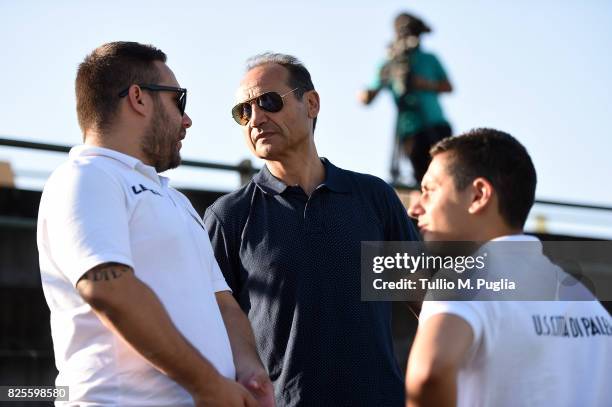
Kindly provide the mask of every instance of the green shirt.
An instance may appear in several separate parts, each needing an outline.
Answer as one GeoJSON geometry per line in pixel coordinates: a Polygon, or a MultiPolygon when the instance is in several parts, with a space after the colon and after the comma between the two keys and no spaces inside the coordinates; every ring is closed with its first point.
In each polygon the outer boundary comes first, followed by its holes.
{"type": "MultiPolygon", "coordinates": [[[[398,115],[396,131],[401,139],[409,137],[422,130],[433,126],[447,123],[438,100],[438,92],[423,90],[414,90],[402,95],[400,86],[389,81],[385,81],[381,76],[382,67],[388,62],[384,61],[379,68],[377,76],[370,86],[374,89],[386,88],[391,91],[398,109],[398,115]]],[[[445,70],[435,55],[424,52],[418,47],[409,55],[411,72],[415,75],[431,81],[448,81],[445,70]]]]}

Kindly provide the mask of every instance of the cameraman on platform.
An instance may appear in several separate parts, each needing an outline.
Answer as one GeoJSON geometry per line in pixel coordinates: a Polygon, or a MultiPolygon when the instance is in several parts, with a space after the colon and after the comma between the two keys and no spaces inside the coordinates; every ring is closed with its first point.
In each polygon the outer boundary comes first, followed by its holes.
{"type": "Polygon", "coordinates": [[[398,109],[393,155],[391,165],[391,173],[394,183],[399,179],[399,159],[402,153],[410,158],[412,164],[415,183],[419,185],[430,161],[428,151],[433,144],[442,139],[451,136],[451,127],[445,118],[438,100],[438,93],[452,92],[452,87],[444,69],[436,56],[430,53],[424,52],[420,46],[420,36],[432,30],[420,19],[407,13],[403,13],[397,16],[394,23],[396,38],[389,46],[387,59],[381,65],[377,76],[369,88],[360,92],[358,98],[365,105],[369,105],[381,89],[387,88],[391,91],[398,109]]]}

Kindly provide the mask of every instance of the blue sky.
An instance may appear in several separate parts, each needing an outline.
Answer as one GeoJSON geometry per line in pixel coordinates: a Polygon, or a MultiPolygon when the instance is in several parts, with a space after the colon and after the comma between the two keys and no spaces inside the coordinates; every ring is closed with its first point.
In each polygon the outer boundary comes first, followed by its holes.
{"type": "MultiPolygon", "coordinates": [[[[320,153],[339,166],[387,178],[395,111],[389,95],[381,95],[369,109],[357,104],[356,93],[370,81],[392,35],[391,21],[399,11],[407,10],[421,16],[434,30],[423,39],[424,48],[435,52],[444,63],[456,90],[441,100],[456,133],[483,126],[499,128],[518,137],[532,154],[539,176],[537,195],[542,199],[612,205],[611,175],[612,119],[612,2],[603,0],[573,1],[389,1],[227,2],[223,3],[140,1],[22,1],[0,0],[0,48],[2,52],[2,107],[0,111],[0,135],[27,140],[76,145],[82,139],[75,114],[74,81],[77,65],[89,51],[107,41],[132,40],[156,45],[169,55],[168,62],[182,86],[189,88],[187,110],[193,121],[181,154],[188,159],[235,163],[250,156],[239,129],[229,114],[247,56],[269,50],[294,54],[308,66],[321,97],[322,108],[315,136],[320,153]]],[[[23,152],[0,147],[0,160],[10,160],[17,173],[30,170],[50,172],[65,156],[23,152]]],[[[233,190],[238,184],[236,175],[180,169],[170,174],[176,184],[233,190]]]]}

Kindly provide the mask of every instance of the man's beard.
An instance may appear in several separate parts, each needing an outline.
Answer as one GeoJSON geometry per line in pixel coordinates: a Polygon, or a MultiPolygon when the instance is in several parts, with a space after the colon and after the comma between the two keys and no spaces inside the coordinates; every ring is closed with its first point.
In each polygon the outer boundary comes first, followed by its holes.
{"type": "Polygon", "coordinates": [[[181,159],[177,144],[179,140],[181,131],[181,127],[175,129],[171,124],[172,120],[161,105],[161,103],[155,102],[155,109],[156,111],[154,117],[145,133],[141,143],[142,150],[151,165],[155,167],[156,171],[159,173],[178,167],[181,163],[181,159]]]}

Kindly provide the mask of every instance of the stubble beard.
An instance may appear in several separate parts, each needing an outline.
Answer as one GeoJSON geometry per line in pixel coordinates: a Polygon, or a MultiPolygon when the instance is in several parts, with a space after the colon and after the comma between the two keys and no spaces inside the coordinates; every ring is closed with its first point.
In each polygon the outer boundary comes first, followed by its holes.
{"type": "Polygon", "coordinates": [[[153,119],[142,140],[141,147],[143,152],[151,164],[156,170],[159,173],[178,167],[181,162],[180,152],[177,146],[181,128],[176,129],[172,125],[172,120],[161,105],[156,102],[156,111],[153,119]]]}

